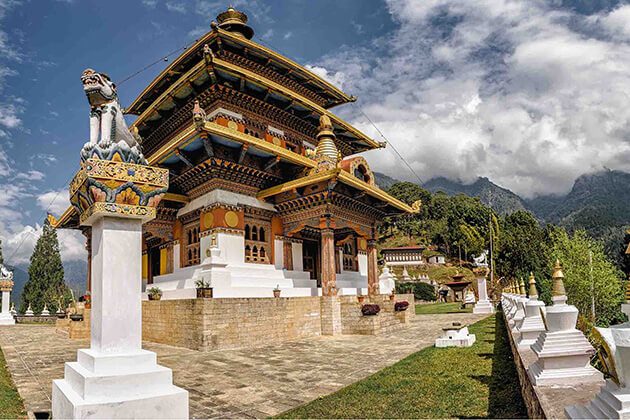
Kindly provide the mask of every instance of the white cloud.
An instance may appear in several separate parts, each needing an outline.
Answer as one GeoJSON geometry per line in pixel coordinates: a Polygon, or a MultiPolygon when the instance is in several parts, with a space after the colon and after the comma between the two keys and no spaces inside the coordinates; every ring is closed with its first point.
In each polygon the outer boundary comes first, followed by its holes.
{"type": "Polygon", "coordinates": [[[37,205],[43,210],[54,215],[58,216],[62,214],[70,205],[69,198],[69,192],[67,188],[57,191],[49,191],[45,193],[41,194],[37,197],[37,205]]]}
{"type": "Polygon", "coordinates": [[[35,170],[28,170],[30,171],[18,173],[15,178],[17,179],[24,180],[28,180],[35,181],[42,180],[45,178],[45,174],[39,171],[35,170]]]}
{"type": "Polygon", "coordinates": [[[310,65],[306,64],[305,67],[316,75],[321,77],[338,88],[342,90],[344,84],[345,74],[341,72],[337,72],[333,73],[328,71],[326,68],[318,66],[310,65]]]}
{"type": "Polygon", "coordinates": [[[23,108],[18,105],[11,103],[0,103],[0,125],[1,125],[9,129],[13,129],[19,127],[22,121],[19,116],[23,112],[23,108]]]}
{"type": "Polygon", "coordinates": [[[200,26],[193,29],[188,32],[188,36],[191,38],[195,38],[195,39],[200,37],[206,33],[210,30],[209,25],[208,27],[202,26],[200,26]]]}
{"type": "Polygon", "coordinates": [[[157,4],[157,0],[142,0],[142,4],[147,7],[150,8],[155,8],[157,4]]]}
{"type": "Polygon", "coordinates": [[[286,40],[291,39],[293,35],[292,31],[290,31],[286,32],[283,36],[283,39],[286,40]]]}
{"type": "Polygon", "coordinates": [[[274,32],[273,28],[270,28],[262,34],[261,37],[264,40],[270,40],[273,36],[274,32]]]}
{"type": "Polygon", "coordinates": [[[184,4],[179,2],[169,1],[165,3],[167,10],[179,13],[186,13],[186,8],[184,4]]]}
{"type": "MultiPolygon", "coordinates": [[[[630,44],[616,35],[602,35],[602,25],[622,22],[626,13],[625,6],[594,18],[555,8],[546,1],[464,0],[389,0],[387,4],[392,16],[400,25],[395,31],[373,41],[365,48],[343,48],[313,64],[311,70],[359,97],[359,104],[423,179],[440,176],[467,181],[484,176],[523,195],[567,192],[578,175],[605,167],[630,171],[630,160],[619,157],[630,155],[630,109],[627,105],[630,86],[630,44]],[[577,31],[593,31],[593,36],[577,31]]],[[[366,154],[374,169],[410,180],[415,177],[400,170],[401,162],[390,153],[378,151],[366,154]]],[[[379,134],[364,117],[348,107],[342,112],[360,129],[380,141],[379,134]]]]}

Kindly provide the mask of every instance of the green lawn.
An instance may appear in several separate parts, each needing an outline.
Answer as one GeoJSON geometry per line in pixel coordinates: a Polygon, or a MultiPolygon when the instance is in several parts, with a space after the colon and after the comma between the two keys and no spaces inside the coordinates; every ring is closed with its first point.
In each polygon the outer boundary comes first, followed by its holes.
{"type": "Polygon", "coordinates": [[[426,348],[372,375],[337,392],[281,414],[279,418],[490,418],[526,418],[526,410],[521,395],[518,381],[502,317],[491,316],[471,326],[469,330],[477,335],[477,341],[471,348],[452,348],[440,349],[433,347],[426,348]]]}
{"type": "Polygon", "coordinates": [[[458,313],[472,313],[472,306],[461,310],[461,303],[431,303],[429,304],[420,304],[416,305],[416,314],[435,314],[458,313]]]}
{"type": "Polygon", "coordinates": [[[22,418],[26,418],[26,413],[24,409],[23,403],[10,376],[2,351],[0,351],[0,418],[7,419],[22,418]]]}

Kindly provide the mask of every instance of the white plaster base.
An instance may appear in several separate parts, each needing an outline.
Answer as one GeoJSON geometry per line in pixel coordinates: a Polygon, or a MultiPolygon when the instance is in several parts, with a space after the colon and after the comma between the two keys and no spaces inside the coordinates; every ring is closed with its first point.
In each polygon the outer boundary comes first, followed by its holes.
{"type": "Polygon", "coordinates": [[[439,348],[450,347],[469,347],[473,345],[476,340],[476,336],[473,334],[469,334],[467,327],[455,327],[450,328],[444,328],[444,335],[436,339],[435,346],[439,348]]]}
{"type": "Polygon", "coordinates": [[[574,419],[630,419],[630,389],[626,388],[621,388],[609,379],[604,386],[592,401],[585,406],[569,406],[565,408],[565,413],[567,418],[574,419]]]}
{"type": "Polygon", "coordinates": [[[133,353],[100,354],[92,349],[83,349],[78,351],[78,361],[66,363],[64,379],[53,381],[52,401],[53,417],[57,419],[110,418],[116,419],[135,418],[188,418],[188,391],[172,385],[172,370],[156,364],[156,356],[154,352],[139,350],[133,353]]]}
{"type": "Polygon", "coordinates": [[[491,314],[495,312],[494,307],[489,301],[485,301],[479,300],[473,309],[473,313],[476,314],[491,314]]]}
{"type": "Polygon", "coordinates": [[[15,324],[15,320],[13,316],[12,316],[10,312],[0,312],[0,325],[13,325],[15,324]]]}

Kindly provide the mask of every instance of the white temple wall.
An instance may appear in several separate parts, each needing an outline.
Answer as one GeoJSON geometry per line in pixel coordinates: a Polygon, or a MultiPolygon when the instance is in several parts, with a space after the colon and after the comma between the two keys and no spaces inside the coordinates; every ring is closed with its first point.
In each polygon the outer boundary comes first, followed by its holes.
{"type": "Polygon", "coordinates": [[[362,276],[367,276],[367,266],[368,262],[367,255],[365,252],[359,252],[357,256],[358,268],[359,274],[362,276]]]}
{"type": "Polygon", "coordinates": [[[302,243],[297,243],[293,242],[292,245],[293,271],[303,271],[303,247],[302,243]]]}
{"type": "Polygon", "coordinates": [[[179,269],[180,267],[180,246],[179,242],[178,242],[173,245],[172,259],[172,263],[173,271],[179,269]]]}
{"type": "Polygon", "coordinates": [[[283,251],[283,241],[278,239],[274,239],[274,266],[278,269],[283,269],[284,256],[283,251]]]}

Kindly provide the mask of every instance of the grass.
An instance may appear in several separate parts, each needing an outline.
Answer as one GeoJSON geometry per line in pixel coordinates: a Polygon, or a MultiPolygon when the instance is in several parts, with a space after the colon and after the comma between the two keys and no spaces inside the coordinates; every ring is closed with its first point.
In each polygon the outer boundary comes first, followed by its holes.
{"type": "Polygon", "coordinates": [[[4,356],[0,349],[0,418],[7,419],[22,418],[26,418],[26,414],[22,400],[12,380],[8,370],[4,356]]]}
{"type": "Polygon", "coordinates": [[[491,316],[470,326],[470,332],[477,334],[477,341],[472,347],[439,349],[434,347],[426,348],[376,373],[337,392],[281,414],[279,418],[491,418],[526,418],[526,410],[523,402],[504,323],[502,317],[491,316]]]}
{"type": "Polygon", "coordinates": [[[461,303],[431,303],[429,304],[419,304],[415,306],[416,314],[420,315],[433,314],[463,313],[472,313],[472,306],[462,309],[461,307],[461,303]]]}

